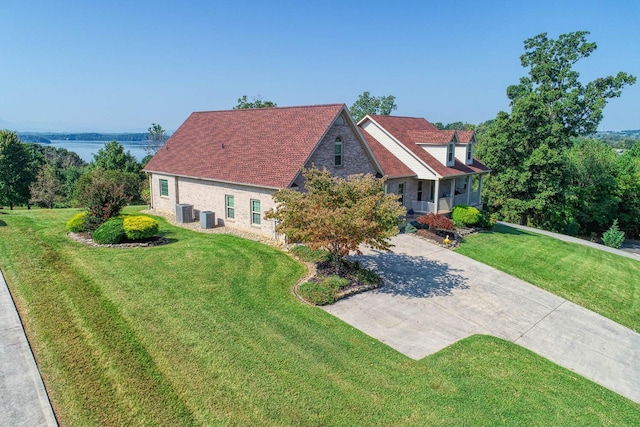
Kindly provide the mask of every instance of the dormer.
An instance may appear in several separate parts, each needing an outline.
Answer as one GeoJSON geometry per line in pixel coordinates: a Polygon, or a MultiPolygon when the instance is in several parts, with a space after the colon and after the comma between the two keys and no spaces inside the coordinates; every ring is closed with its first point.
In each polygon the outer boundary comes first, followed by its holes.
{"type": "Polygon", "coordinates": [[[463,163],[467,165],[473,164],[473,159],[476,142],[475,133],[472,131],[460,131],[456,131],[458,140],[455,153],[458,160],[463,163]]]}
{"type": "Polygon", "coordinates": [[[412,141],[438,160],[442,164],[448,167],[452,167],[455,165],[456,153],[456,146],[459,142],[455,131],[451,130],[435,130],[431,131],[411,131],[407,132],[412,141]]]}

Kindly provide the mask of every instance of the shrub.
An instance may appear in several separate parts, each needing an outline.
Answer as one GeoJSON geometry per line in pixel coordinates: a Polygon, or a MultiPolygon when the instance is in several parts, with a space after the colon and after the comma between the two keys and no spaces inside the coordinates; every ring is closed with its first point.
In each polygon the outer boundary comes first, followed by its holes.
{"type": "Polygon", "coordinates": [[[147,216],[128,216],[124,218],[123,227],[127,238],[133,240],[138,240],[150,238],[157,234],[159,226],[159,223],[154,219],[147,216]]]}
{"type": "Polygon", "coordinates": [[[292,254],[302,261],[307,262],[315,262],[330,261],[331,257],[330,253],[325,249],[320,249],[314,250],[304,245],[295,245],[290,251],[292,254]]]}
{"type": "Polygon", "coordinates": [[[492,229],[496,222],[496,218],[490,214],[486,211],[481,211],[481,216],[480,220],[477,225],[478,227],[486,229],[492,229]]]}
{"type": "Polygon", "coordinates": [[[129,188],[131,186],[129,176],[130,175],[123,172],[110,170],[94,169],[80,178],[77,183],[76,190],[76,196],[80,204],[87,207],[88,214],[87,219],[87,227],[89,231],[95,230],[108,219],[119,215],[121,210],[133,197],[129,188]]]}
{"type": "Polygon", "coordinates": [[[361,282],[367,284],[372,284],[379,285],[382,280],[379,275],[378,275],[372,271],[362,267],[358,261],[355,261],[351,266],[351,274],[355,277],[361,282]]]}
{"type": "Polygon", "coordinates": [[[70,219],[66,222],[66,227],[69,232],[73,232],[75,233],[87,231],[87,223],[86,225],[87,212],[80,212],[75,215],[70,219]]]}
{"type": "Polygon", "coordinates": [[[603,233],[602,238],[603,243],[607,246],[617,249],[621,247],[625,237],[625,233],[619,229],[618,222],[616,218],[612,225],[607,231],[603,233]]]}
{"type": "Polygon", "coordinates": [[[407,235],[408,234],[416,233],[417,229],[417,228],[410,223],[407,223],[405,226],[404,231],[407,235]]]}
{"type": "Polygon", "coordinates": [[[435,228],[433,229],[451,230],[455,227],[453,221],[441,214],[430,213],[417,218],[417,221],[422,224],[428,225],[430,229],[435,228]]]}
{"type": "Polygon", "coordinates": [[[453,206],[452,213],[452,219],[455,224],[461,226],[474,226],[478,224],[481,220],[482,216],[480,211],[476,208],[471,206],[463,205],[453,206]]]}
{"type": "Polygon", "coordinates": [[[92,237],[94,241],[99,244],[115,244],[119,243],[124,239],[125,235],[122,218],[111,218],[105,222],[94,232],[92,237]]]}
{"type": "Polygon", "coordinates": [[[348,280],[335,275],[324,278],[321,282],[312,281],[304,283],[299,287],[299,293],[307,301],[316,305],[321,305],[332,304],[336,299],[338,290],[343,287],[349,284],[348,280]]]}

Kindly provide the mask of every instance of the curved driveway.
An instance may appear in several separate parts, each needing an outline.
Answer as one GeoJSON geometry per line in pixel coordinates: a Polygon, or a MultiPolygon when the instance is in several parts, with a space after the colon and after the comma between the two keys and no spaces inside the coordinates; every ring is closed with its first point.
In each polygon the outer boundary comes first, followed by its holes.
{"type": "Polygon", "coordinates": [[[399,235],[392,239],[393,253],[366,250],[363,255],[355,257],[364,265],[374,269],[385,278],[385,285],[380,289],[352,296],[325,308],[325,310],[380,341],[414,359],[420,359],[473,334],[492,335],[519,344],[558,364],[635,401],[640,403],[640,334],[584,308],[491,267],[413,236],[399,235]]]}

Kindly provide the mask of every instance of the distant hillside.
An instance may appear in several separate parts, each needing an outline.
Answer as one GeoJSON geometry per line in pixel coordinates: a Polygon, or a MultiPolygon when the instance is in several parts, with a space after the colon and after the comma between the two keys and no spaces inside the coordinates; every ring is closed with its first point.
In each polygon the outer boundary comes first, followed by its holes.
{"type": "Polygon", "coordinates": [[[593,136],[597,139],[601,140],[609,145],[614,148],[621,149],[627,149],[631,148],[634,144],[640,140],[640,130],[624,130],[622,131],[599,131],[593,136]]]}
{"type": "Polygon", "coordinates": [[[49,143],[53,140],[84,141],[114,141],[139,142],[143,143],[147,138],[147,133],[69,133],[25,132],[18,132],[20,139],[24,142],[49,143]]]}

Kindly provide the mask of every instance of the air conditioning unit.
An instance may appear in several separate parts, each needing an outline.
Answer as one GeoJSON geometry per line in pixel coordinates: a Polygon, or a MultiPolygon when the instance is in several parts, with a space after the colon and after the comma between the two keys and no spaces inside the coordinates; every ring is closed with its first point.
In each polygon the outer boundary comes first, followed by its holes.
{"type": "Polygon", "coordinates": [[[200,213],[200,222],[201,228],[205,229],[214,228],[215,224],[215,213],[211,211],[203,211],[201,212],[200,213]]]}
{"type": "Polygon", "coordinates": [[[188,223],[193,222],[193,205],[189,204],[176,204],[176,223],[188,223]]]}

